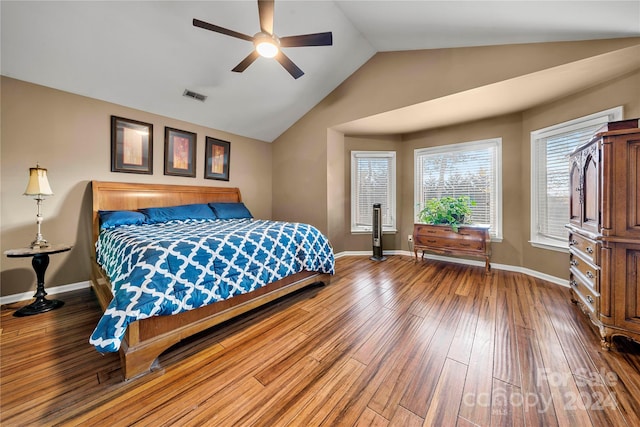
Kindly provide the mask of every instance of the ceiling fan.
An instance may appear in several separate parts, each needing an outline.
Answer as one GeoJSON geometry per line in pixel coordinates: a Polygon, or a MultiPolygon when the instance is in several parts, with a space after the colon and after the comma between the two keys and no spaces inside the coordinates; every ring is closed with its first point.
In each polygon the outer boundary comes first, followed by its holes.
{"type": "Polygon", "coordinates": [[[233,37],[253,42],[255,49],[231,71],[242,72],[260,56],[274,58],[296,79],[305,73],[279,49],[285,47],[326,46],[332,45],[332,33],[328,32],[291,36],[279,38],[273,32],[274,0],[258,0],[258,8],[261,31],[251,36],[208,23],[197,19],[193,19],[193,25],[205,29],[233,37]]]}

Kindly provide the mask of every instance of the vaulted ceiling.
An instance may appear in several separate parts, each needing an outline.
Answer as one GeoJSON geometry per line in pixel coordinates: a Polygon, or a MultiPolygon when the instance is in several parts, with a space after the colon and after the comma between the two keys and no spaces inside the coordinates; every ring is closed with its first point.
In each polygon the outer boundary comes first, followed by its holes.
{"type": "MultiPolygon", "coordinates": [[[[279,37],[328,31],[333,33],[333,46],[286,48],[282,51],[306,73],[295,80],[274,60],[259,58],[242,73],[230,72],[254,48],[250,42],[194,27],[191,22],[195,18],[251,36],[260,30],[256,1],[4,1],[0,3],[1,27],[1,70],[3,75],[265,141],[272,141],[378,52],[539,42],[582,40],[640,36],[640,1],[634,1],[327,1],[298,1],[280,0],[275,2],[274,31],[279,37]],[[208,96],[203,102],[182,96],[186,89],[208,96]]],[[[361,131],[367,124],[362,122],[344,126],[345,130],[361,131]]],[[[637,62],[626,66],[637,67],[637,62]]]]}

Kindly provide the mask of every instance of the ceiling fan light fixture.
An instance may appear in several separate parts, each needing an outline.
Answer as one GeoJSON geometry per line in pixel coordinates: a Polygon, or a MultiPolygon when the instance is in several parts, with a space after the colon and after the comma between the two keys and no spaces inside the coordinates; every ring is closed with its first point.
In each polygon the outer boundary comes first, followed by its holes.
{"type": "Polygon", "coordinates": [[[267,33],[259,33],[254,36],[254,43],[256,50],[260,56],[268,58],[273,58],[278,54],[279,50],[279,42],[276,37],[271,35],[267,33]]]}
{"type": "Polygon", "coordinates": [[[280,51],[280,47],[330,46],[333,44],[333,37],[331,32],[304,34],[279,38],[273,34],[273,24],[274,0],[258,0],[258,11],[261,30],[252,37],[246,34],[235,31],[194,18],[192,22],[194,26],[217,33],[243,40],[252,42],[255,48],[230,71],[241,73],[247,69],[258,57],[274,58],[295,80],[305,74],[290,58],[280,51]]]}

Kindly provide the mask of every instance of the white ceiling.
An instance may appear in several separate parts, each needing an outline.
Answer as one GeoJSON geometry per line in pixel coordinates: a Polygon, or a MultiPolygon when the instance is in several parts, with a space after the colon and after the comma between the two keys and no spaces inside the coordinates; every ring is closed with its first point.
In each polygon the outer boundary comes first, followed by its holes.
{"type": "Polygon", "coordinates": [[[64,1],[4,1],[0,3],[1,25],[1,70],[3,75],[249,137],[271,142],[300,118],[378,51],[386,51],[640,36],[640,1],[391,1],[301,1],[275,0],[274,31],[278,37],[328,31],[333,32],[333,46],[289,48],[283,50],[306,74],[295,81],[275,60],[260,58],[243,73],[230,72],[253,48],[252,43],[193,27],[192,20],[196,18],[251,36],[260,30],[256,1],[64,1]],[[205,95],[209,98],[203,103],[182,96],[185,88],[205,95]]]}

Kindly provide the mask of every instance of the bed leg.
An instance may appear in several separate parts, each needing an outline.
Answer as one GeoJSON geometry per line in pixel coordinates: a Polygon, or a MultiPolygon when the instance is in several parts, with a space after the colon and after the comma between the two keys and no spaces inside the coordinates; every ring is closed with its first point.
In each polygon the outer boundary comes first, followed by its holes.
{"type": "Polygon", "coordinates": [[[175,342],[152,346],[145,346],[138,348],[129,348],[124,341],[120,350],[121,365],[123,370],[124,380],[130,380],[145,375],[152,371],[163,370],[158,361],[160,354],[180,340],[176,340],[175,342]]]}

